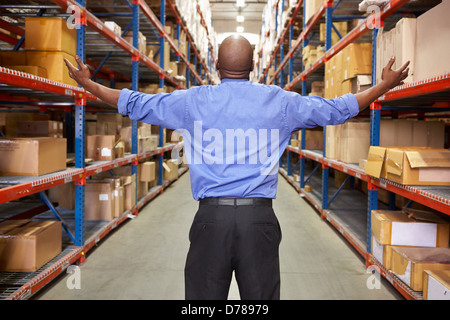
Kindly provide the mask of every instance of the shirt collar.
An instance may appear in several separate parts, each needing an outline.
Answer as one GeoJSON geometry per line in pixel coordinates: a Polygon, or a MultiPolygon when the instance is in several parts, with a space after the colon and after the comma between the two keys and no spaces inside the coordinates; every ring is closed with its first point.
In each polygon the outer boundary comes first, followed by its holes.
{"type": "Polygon", "coordinates": [[[249,80],[245,78],[239,79],[224,78],[220,81],[223,83],[230,82],[245,82],[249,81],[249,80]]]}

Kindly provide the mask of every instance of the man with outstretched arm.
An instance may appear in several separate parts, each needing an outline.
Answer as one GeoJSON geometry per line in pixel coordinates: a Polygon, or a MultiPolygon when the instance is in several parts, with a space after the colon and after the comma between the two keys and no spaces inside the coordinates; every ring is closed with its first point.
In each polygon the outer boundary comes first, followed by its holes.
{"type": "Polygon", "coordinates": [[[253,54],[251,45],[244,37],[235,35],[225,39],[220,46],[216,66],[222,83],[216,85],[205,85],[184,90],[176,90],[172,93],[144,94],[126,89],[120,90],[111,89],[91,81],[89,69],[77,58],[79,69],[66,62],[71,77],[87,90],[131,119],[171,129],[181,129],[185,143],[185,151],[189,165],[192,192],[194,199],[199,201],[199,206],[189,233],[190,246],[185,267],[185,299],[227,299],[231,278],[234,270],[241,299],[280,299],[280,275],[278,251],[281,238],[281,229],[272,207],[272,199],[276,198],[279,159],[287,145],[292,133],[303,128],[341,124],[355,116],[388,90],[400,84],[408,75],[407,63],[397,70],[391,70],[395,60],[394,56],[383,69],[381,82],[359,94],[347,94],[334,99],[299,95],[276,86],[259,84],[249,81],[249,75],[253,68],[253,54]]]}

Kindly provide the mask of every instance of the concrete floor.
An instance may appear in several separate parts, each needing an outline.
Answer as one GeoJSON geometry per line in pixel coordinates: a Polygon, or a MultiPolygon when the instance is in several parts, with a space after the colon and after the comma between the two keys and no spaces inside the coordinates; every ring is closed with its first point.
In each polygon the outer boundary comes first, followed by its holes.
{"type": "MultiPolygon", "coordinates": [[[[135,219],[130,220],[118,228],[93,250],[89,254],[79,270],[81,289],[69,289],[67,285],[70,275],[66,274],[60,277],[49,286],[36,294],[32,299],[59,300],[86,299],[90,300],[111,299],[167,299],[180,300],[184,299],[184,264],[189,245],[188,232],[197,207],[191,195],[190,188],[189,173],[187,173],[146,206],[135,219]]],[[[380,299],[387,300],[403,298],[382,277],[380,289],[368,289],[367,282],[370,277],[361,258],[332,227],[320,219],[318,214],[280,175],[277,199],[274,203],[274,208],[281,225],[283,237],[280,247],[281,287],[281,300],[321,299],[362,300],[380,299]]],[[[234,279],[229,292],[229,300],[239,299],[239,292],[234,279]]]]}

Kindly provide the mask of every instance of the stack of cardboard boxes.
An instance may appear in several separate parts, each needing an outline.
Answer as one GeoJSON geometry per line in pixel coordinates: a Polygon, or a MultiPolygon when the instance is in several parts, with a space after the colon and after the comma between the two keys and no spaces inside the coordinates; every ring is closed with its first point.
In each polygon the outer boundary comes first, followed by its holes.
{"type": "Polygon", "coordinates": [[[422,14],[417,18],[404,18],[397,22],[396,26],[392,29],[388,31],[379,32],[377,38],[377,66],[376,75],[377,83],[381,81],[381,75],[382,69],[393,55],[397,57],[393,68],[398,68],[403,65],[406,61],[410,61],[409,70],[409,75],[404,82],[408,83],[420,81],[429,78],[446,74],[450,72],[450,63],[448,58],[449,42],[438,35],[447,35],[450,29],[450,21],[447,16],[450,9],[450,1],[443,1],[443,2],[422,14]]]}
{"type": "Polygon", "coordinates": [[[69,74],[64,62],[65,57],[74,65],[78,65],[75,60],[76,50],[76,28],[69,28],[67,21],[61,18],[53,18],[31,17],[25,19],[25,51],[0,51],[0,64],[5,67],[29,73],[52,80],[75,86],[77,86],[76,81],[70,78],[69,74]]]}
{"type": "MultiPolygon", "coordinates": [[[[395,146],[404,147],[423,147],[444,148],[444,143],[445,123],[440,121],[406,120],[382,120],[380,124],[380,146],[389,147],[395,146]]],[[[348,163],[360,163],[360,159],[368,159],[370,143],[370,122],[362,120],[350,120],[343,125],[326,126],[326,157],[348,163]]]]}
{"type": "Polygon", "coordinates": [[[322,46],[318,46],[308,45],[303,48],[302,53],[302,58],[303,64],[305,68],[306,69],[310,68],[314,63],[318,59],[325,54],[325,48],[322,46]]]}
{"type": "Polygon", "coordinates": [[[363,91],[371,86],[372,60],[372,45],[369,43],[352,43],[336,54],[330,60],[325,63],[325,98],[330,99],[338,97],[347,93],[357,93],[363,91]]]}
{"type": "Polygon", "coordinates": [[[414,291],[423,291],[425,296],[432,289],[428,285],[430,272],[440,272],[445,269],[444,275],[450,271],[449,226],[449,221],[438,216],[434,213],[425,211],[407,209],[400,211],[374,210],[371,213],[372,255],[387,269],[391,271],[414,291]]]}

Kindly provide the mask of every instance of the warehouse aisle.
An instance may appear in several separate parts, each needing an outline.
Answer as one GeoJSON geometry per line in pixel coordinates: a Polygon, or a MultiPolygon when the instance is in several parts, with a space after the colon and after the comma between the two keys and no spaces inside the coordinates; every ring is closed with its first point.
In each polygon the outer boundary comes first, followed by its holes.
{"type": "MultiPolygon", "coordinates": [[[[189,244],[188,233],[197,205],[190,193],[189,173],[187,173],[143,209],[137,218],[123,225],[110,235],[108,239],[91,252],[79,270],[81,289],[69,289],[67,283],[72,275],[64,275],[47,289],[39,293],[33,298],[50,300],[59,299],[184,299],[184,264],[189,244]]],[[[274,203],[274,209],[278,216],[283,234],[280,250],[281,272],[281,299],[399,299],[403,298],[382,277],[380,289],[368,289],[367,282],[371,274],[367,273],[363,261],[332,228],[319,218],[317,212],[310,207],[280,175],[277,199],[274,203]]],[[[240,299],[236,283],[233,280],[228,299],[240,299]]]]}

